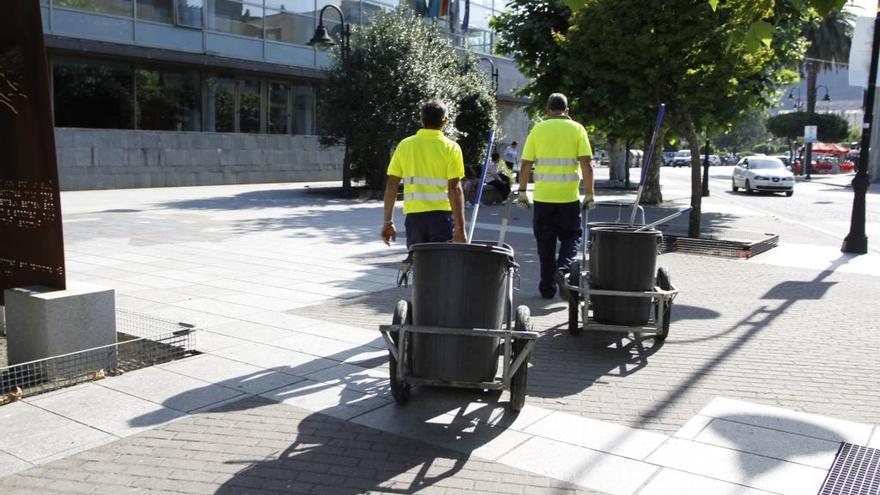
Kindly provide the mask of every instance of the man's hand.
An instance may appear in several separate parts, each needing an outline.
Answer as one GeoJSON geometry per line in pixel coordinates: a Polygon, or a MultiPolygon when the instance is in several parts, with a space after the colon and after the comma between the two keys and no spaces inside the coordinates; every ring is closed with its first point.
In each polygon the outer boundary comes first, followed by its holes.
{"type": "Polygon", "coordinates": [[[582,202],[582,210],[593,210],[595,207],[594,195],[590,192],[586,193],[582,202]]]}
{"type": "Polygon", "coordinates": [[[531,207],[531,202],[526,191],[523,190],[516,192],[516,197],[515,202],[516,206],[522,208],[527,209],[531,207]]]}
{"type": "Polygon", "coordinates": [[[384,242],[388,247],[392,242],[396,241],[396,230],[393,223],[385,223],[382,228],[381,235],[384,242]]]}
{"type": "Polygon", "coordinates": [[[453,243],[466,243],[466,239],[463,227],[455,226],[453,234],[453,243]]]}

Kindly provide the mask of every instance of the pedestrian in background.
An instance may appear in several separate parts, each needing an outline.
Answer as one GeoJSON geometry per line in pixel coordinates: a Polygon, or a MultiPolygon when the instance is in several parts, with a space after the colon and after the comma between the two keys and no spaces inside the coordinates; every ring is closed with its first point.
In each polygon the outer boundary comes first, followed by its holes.
{"type": "Polygon", "coordinates": [[[539,291],[543,298],[550,299],[555,295],[558,285],[564,300],[569,296],[561,283],[571,263],[576,256],[582,234],[581,221],[581,209],[594,209],[594,185],[591,161],[592,151],[585,128],[570,118],[567,98],[564,94],[554,93],[547,100],[547,118],[533,128],[527,137],[522,156],[517,205],[526,208],[532,206],[527,191],[529,173],[534,165],[534,201],[533,232],[536,240],[541,269],[539,291]],[[582,177],[584,184],[584,198],[580,201],[579,188],[582,177]]]}
{"type": "Polygon", "coordinates": [[[395,150],[387,170],[388,175],[384,196],[384,221],[381,231],[382,240],[388,245],[397,238],[393,215],[399,185],[403,182],[406,239],[408,248],[417,243],[436,242],[465,242],[464,225],[464,201],[460,182],[465,173],[462,152],[458,144],[445,137],[442,131],[448,123],[448,109],[442,101],[434,99],[425,103],[421,109],[422,128],[416,134],[401,141],[395,150]]]}
{"type": "Polygon", "coordinates": [[[505,150],[503,154],[503,159],[508,168],[516,174],[516,181],[519,182],[520,161],[517,141],[513,141],[505,150]]]}

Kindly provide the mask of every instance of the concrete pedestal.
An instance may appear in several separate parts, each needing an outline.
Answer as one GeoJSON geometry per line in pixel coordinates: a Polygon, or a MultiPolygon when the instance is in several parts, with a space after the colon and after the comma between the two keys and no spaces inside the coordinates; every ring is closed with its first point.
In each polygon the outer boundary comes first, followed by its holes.
{"type": "MultiPolygon", "coordinates": [[[[7,289],[4,293],[5,300],[8,358],[10,365],[66,354],[116,343],[115,290],[81,283],[70,283],[67,290],[57,290],[41,286],[7,289]]],[[[112,369],[116,363],[116,354],[105,352],[101,355],[113,355],[98,368],[112,369]]]]}

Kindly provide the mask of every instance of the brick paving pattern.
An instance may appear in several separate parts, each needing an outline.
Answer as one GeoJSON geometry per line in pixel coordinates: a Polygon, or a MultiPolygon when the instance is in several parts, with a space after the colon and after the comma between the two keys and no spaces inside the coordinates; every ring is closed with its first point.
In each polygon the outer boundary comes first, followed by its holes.
{"type": "Polygon", "coordinates": [[[389,434],[326,416],[256,398],[250,398],[220,407],[210,412],[189,417],[101,447],[0,479],[0,493],[8,495],[72,493],[113,495],[128,493],[175,494],[225,494],[258,495],[301,493],[308,494],[409,493],[440,494],[567,494],[602,495],[597,492],[389,434]]]}

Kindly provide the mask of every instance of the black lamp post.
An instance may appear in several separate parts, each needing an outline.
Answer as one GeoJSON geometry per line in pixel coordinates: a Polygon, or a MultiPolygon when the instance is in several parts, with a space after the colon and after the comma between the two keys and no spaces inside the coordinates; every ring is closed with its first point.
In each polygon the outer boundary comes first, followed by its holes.
{"type": "Polygon", "coordinates": [[[486,57],[481,57],[479,61],[485,61],[489,63],[491,67],[492,88],[494,93],[497,93],[499,88],[499,71],[493,59],[486,57]]]}
{"type": "MultiPolygon", "coordinates": [[[[875,19],[868,84],[864,99],[864,108],[865,112],[860,145],[859,163],[856,175],[852,182],[854,196],[850,230],[843,243],[841,251],[846,253],[865,254],[868,248],[868,240],[865,232],[866,212],[866,195],[869,185],[868,167],[871,142],[871,127],[873,123],[873,113],[877,80],[878,60],[878,48],[880,48],[880,15],[875,19]]],[[[877,6],[880,8],[880,1],[877,6]]]]}
{"type": "MultiPolygon", "coordinates": [[[[805,178],[807,180],[811,180],[812,164],[812,142],[807,142],[805,145],[805,160],[804,169],[806,173],[805,178]]],[[[821,101],[830,102],[831,98],[829,92],[828,87],[824,85],[818,85],[815,89],[824,88],[825,94],[821,101]]],[[[812,116],[815,115],[815,108],[809,108],[809,117],[808,122],[812,122],[812,116]]]]}
{"type": "MultiPolygon", "coordinates": [[[[343,65],[347,61],[351,48],[351,25],[345,22],[345,17],[341,8],[333,4],[328,4],[322,8],[319,14],[319,20],[318,25],[312,38],[307,44],[318,49],[327,49],[337,44],[329,34],[323,23],[323,16],[325,11],[329,8],[334,9],[339,15],[342,27],[341,34],[341,53],[343,60],[343,65]]],[[[344,192],[348,193],[351,189],[351,182],[350,157],[348,145],[347,137],[344,152],[342,186],[344,192]]]]}
{"type": "Polygon", "coordinates": [[[709,182],[710,153],[710,142],[708,139],[705,144],[704,153],[703,171],[702,192],[702,196],[706,197],[710,196],[709,186],[708,182],[709,182]]]}
{"type": "Polygon", "coordinates": [[[801,101],[801,91],[800,87],[795,88],[797,92],[797,96],[795,96],[794,90],[790,91],[790,92],[787,98],[791,102],[794,107],[796,111],[800,111],[801,101]]]}

